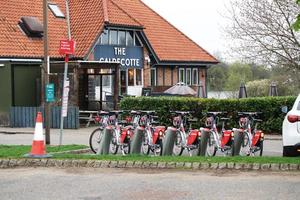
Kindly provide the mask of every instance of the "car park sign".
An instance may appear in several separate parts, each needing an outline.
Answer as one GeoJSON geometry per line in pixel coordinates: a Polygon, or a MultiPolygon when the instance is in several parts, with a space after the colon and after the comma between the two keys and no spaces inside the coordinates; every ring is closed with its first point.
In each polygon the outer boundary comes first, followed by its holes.
{"type": "Polygon", "coordinates": [[[73,55],[75,52],[75,41],[73,40],[61,40],[60,43],[59,53],[62,55],[73,55]]]}

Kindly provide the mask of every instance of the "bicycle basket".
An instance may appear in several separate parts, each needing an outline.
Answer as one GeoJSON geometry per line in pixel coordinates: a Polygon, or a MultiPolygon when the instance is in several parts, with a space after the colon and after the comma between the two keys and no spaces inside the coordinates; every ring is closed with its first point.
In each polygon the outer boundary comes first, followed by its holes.
{"type": "Polygon", "coordinates": [[[110,124],[114,124],[116,120],[116,116],[112,115],[114,116],[109,116],[108,123],[110,124]]]}
{"type": "Polygon", "coordinates": [[[139,121],[139,125],[141,126],[145,126],[147,122],[147,117],[146,116],[142,116],[139,121]]]}
{"type": "Polygon", "coordinates": [[[212,127],[213,125],[214,118],[212,117],[207,117],[205,122],[205,126],[208,127],[212,127]]]}
{"type": "Polygon", "coordinates": [[[239,123],[240,127],[246,129],[248,125],[249,121],[250,120],[246,117],[242,117],[239,119],[239,123]]]}
{"type": "Polygon", "coordinates": [[[180,117],[178,116],[176,117],[174,117],[173,120],[173,126],[175,127],[179,127],[180,125],[180,117]]]}

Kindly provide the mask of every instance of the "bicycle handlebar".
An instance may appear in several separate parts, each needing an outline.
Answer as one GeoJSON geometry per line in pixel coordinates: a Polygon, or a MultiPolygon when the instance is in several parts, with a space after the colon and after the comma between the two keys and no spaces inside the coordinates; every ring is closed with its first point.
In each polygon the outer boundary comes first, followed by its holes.
{"type": "Polygon", "coordinates": [[[219,111],[213,111],[215,112],[210,111],[203,114],[210,115],[214,115],[215,116],[223,114],[227,114],[227,112],[219,111]]]}
{"type": "Polygon", "coordinates": [[[184,115],[182,116],[194,113],[193,111],[170,111],[172,114],[175,114],[184,115]]]}
{"type": "Polygon", "coordinates": [[[238,115],[241,116],[256,116],[260,114],[262,114],[262,112],[238,112],[238,115]]]}

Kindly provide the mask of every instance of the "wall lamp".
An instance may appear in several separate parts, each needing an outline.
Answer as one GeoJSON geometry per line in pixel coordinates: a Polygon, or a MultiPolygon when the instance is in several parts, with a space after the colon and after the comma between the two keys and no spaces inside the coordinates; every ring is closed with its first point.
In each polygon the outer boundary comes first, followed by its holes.
{"type": "Polygon", "coordinates": [[[4,68],[6,66],[4,64],[0,64],[0,68],[4,68]]]}

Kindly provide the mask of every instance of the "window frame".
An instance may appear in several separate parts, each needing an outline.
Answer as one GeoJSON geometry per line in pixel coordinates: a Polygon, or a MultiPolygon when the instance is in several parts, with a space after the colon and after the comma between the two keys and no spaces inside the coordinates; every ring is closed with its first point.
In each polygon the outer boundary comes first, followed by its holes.
{"type": "Polygon", "coordinates": [[[157,69],[155,68],[150,68],[150,86],[157,86],[157,69]],[[154,83],[152,83],[152,71],[154,71],[154,83]]]}
{"type": "Polygon", "coordinates": [[[192,73],[192,84],[194,85],[198,85],[199,83],[199,72],[198,68],[193,68],[192,73]],[[194,72],[196,72],[196,80],[195,82],[194,76],[194,72]]]}
{"type": "Polygon", "coordinates": [[[48,3],[48,7],[56,18],[63,18],[64,20],[65,16],[65,15],[60,8],[58,4],[54,3],[48,3]]]}
{"type": "Polygon", "coordinates": [[[184,82],[188,85],[192,85],[192,69],[190,68],[186,68],[186,72],[185,70],[186,74],[185,72],[186,76],[185,74],[186,78],[186,82],[184,82]],[[188,79],[189,76],[189,81],[188,79]]]}
{"type": "Polygon", "coordinates": [[[178,72],[179,74],[179,79],[178,77],[179,82],[181,82],[186,83],[185,70],[185,68],[179,68],[178,72]],[[184,72],[182,73],[183,77],[183,81],[181,78],[181,72],[184,72]]]}

